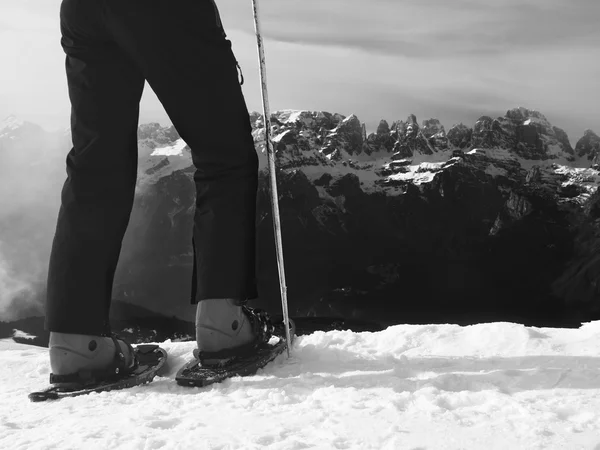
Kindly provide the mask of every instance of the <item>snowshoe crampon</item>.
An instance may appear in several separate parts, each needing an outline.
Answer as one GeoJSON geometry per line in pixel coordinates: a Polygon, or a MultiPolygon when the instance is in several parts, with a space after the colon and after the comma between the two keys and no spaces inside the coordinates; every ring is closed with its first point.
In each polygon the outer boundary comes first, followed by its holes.
{"type": "MultiPolygon", "coordinates": [[[[264,342],[241,354],[224,359],[221,364],[217,363],[207,365],[203,365],[199,359],[194,359],[183,366],[176,374],[176,380],[179,385],[191,387],[203,387],[211,384],[220,382],[228,378],[239,376],[247,376],[252,375],[272,361],[287,349],[288,344],[285,338],[285,332],[282,324],[274,328],[274,333],[269,342],[264,342]]],[[[293,344],[295,328],[292,321],[290,319],[290,334],[293,344]]]]}
{"type": "Polygon", "coordinates": [[[157,345],[142,344],[134,347],[134,356],[137,362],[135,368],[131,371],[123,375],[116,374],[112,376],[97,380],[93,380],[79,386],[66,387],[58,386],[53,386],[41,391],[29,394],[29,399],[33,402],[39,402],[49,400],[54,400],[66,397],[72,397],[89,394],[95,392],[101,392],[128,388],[151,382],[166,362],[168,353],[157,345]]]}

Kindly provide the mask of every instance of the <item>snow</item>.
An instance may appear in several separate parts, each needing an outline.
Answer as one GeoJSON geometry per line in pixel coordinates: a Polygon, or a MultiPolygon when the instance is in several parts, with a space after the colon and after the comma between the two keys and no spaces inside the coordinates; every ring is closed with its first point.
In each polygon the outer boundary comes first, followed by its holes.
{"type": "MultiPolygon", "coordinates": [[[[325,114],[321,111],[296,110],[290,109],[285,109],[283,110],[278,110],[273,113],[281,123],[292,124],[301,121],[305,126],[309,127],[313,126],[316,119],[324,118],[325,114]]],[[[337,114],[333,116],[339,118],[343,116],[337,114]]]]}
{"type": "Polygon", "coordinates": [[[7,136],[13,131],[17,130],[19,128],[24,125],[24,121],[20,119],[13,115],[10,115],[0,122],[0,138],[7,136]]]}
{"type": "Polygon", "coordinates": [[[291,133],[291,130],[285,130],[285,131],[272,138],[271,141],[274,143],[278,143],[287,135],[291,133]]]}
{"type": "Polygon", "coordinates": [[[144,191],[147,186],[157,182],[158,180],[171,174],[176,171],[187,169],[193,165],[190,149],[182,139],[179,139],[170,146],[152,149],[146,145],[139,145],[138,178],[136,189],[138,193],[144,191]]]}
{"type": "Polygon", "coordinates": [[[180,138],[173,145],[165,147],[157,148],[152,152],[150,156],[179,156],[183,155],[183,150],[187,145],[185,141],[180,138]]]}
{"type": "Polygon", "coordinates": [[[563,183],[563,186],[567,184],[571,184],[578,183],[583,185],[587,187],[597,187],[600,182],[600,174],[597,170],[589,168],[580,168],[557,165],[555,171],[556,174],[566,175],[570,178],[568,182],[563,183]]]}
{"type": "Polygon", "coordinates": [[[309,116],[313,115],[310,112],[301,110],[282,110],[280,111],[276,111],[275,113],[280,121],[283,123],[294,123],[300,120],[307,126],[310,126],[314,120],[309,116]]]}
{"type": "Polygon", "coordinates": [[[539,118],[534,117],[530,117],[524,121],[523,124],[524,125],[528,125],[537,124],[546,125],[548,124],[547,120],[539,118]]]}
{"type": "Polygon", "coordinates": [[[17,329],[14,329],[13,332],[13,338],[18,338],[32,340],[36,338],[36,336],[31,335],[27,333],[17,329]]]}
{"type": "MultiPolygon", "coordinates": [[[[452,163],[448,164],[447,162],[427,162],[427,160],[421,156],[421,158],[419,158],[422,162],[415,164],[405,165],[404,167],[407,172],[394,174],[387,177],[389,180],[411,182],[415,185],[418,186],[425,183],[430,183],[434,178],[436,173],[442,170],[443,166],[449,167],[452,163]]],[[[414,163],[415,159],[411,158],[409,159],[414,163]]],[[[395,194],[387,193],[391,196],[395,194]]]]}
{"type": "Polygon", "coordinates": [[[561,187],[567,187],[570,185],[576,185],[583,188],[583,192],[579,195],[571,200],[583,206],[598,189],[600,182],[600,174],[597,170],[589,168],[578,168],[558,165],[554,168],[554,172],[567,177],[567,180],[561,183],[561,187]]]}
{"type": "Polygon", "coordinates": [[[411,169],[409,172],[390,175],[388,178],[389,180],[400,181],[406,181],[404,182],[412,181],[413,184],[418,186],[425,183],[429,183],[434,179],[435,173],[428,170],[419,170],[419,166],[406,166],[411,169]]]}
{"type": "Polygon", "coordinates": [[[168,369],[150,385],[39,404],[28,402],[27,394],[46,385],[49,369],[46,349],[14,343],[10,340],[0,341],[0,397],[0,447],[14,449],[107,449],[174,449],[185,448],[212,449],[426,449],[599,449],[600,441],[600,322],[591,322],[578,329],[533,328],[509,323],[493,323],[462,327],[454,325],[397,325],[376,333],[355,333],[348,331],[319,332],[298,338],[288,361],[283,354],[255,376],[231,379],[207,388],[178,387],[173,379],[177,368],[189,358],[195,342],[166,342],[161,344],[169,353],[168,369]]]}

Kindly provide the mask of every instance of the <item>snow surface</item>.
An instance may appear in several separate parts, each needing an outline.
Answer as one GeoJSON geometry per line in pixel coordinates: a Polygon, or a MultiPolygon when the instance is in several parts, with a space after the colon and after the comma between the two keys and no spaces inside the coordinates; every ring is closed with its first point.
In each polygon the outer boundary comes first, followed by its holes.
{"type": "Polygon", "coordinates": [[[166,373],[147,386],[44,403],[29,403],[27,394],[46,385],[49,372],[47,349],[0,340],[0,399],[0,447],[8,449],[189,449],[488,449],[600,449],[600,321],[575,329],[536,328],[507,323],[494,323],[463,327],[452,325],[398,325],[376,333],[355,333],[348,331],[317,332],[297,339],[290,360],[283,355],[253,377],[232,379],[206,388],[184,388],[173,382],[177,367],[189,358],[195,342],[176,343],[168,341],[161,345],[170,353],[166,373]]]}
{"type": "Polygon", "coordinates": [[[18,338],[32,340],[36,338],[36,336],[32,335],[17,329],[14,329],[13,332],[13,338],[18,338]]]}

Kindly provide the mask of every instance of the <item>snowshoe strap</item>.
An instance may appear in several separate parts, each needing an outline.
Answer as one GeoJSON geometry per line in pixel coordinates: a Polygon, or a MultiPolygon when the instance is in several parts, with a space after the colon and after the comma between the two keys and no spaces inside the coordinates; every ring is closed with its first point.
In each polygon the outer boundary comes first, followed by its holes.
{"type": "Polygon", "coordinates": [[[274,333],[275,329],[267,312],[262,310],[253,308],[243,305],[242,310],[249,319],[253,332],[256,336],[255,340],[247,344],[237,347],[222,350],[215,352],[200,352],[196,348],[193,353],[194,355],[203,365],[222,365],[226,364],[237,357],[241,357],[249,355],[255,352],[258,347],[269,342],[270,339],[274,333]]]}
{"type": "Polygon", "coordinates": [[[275,330],[275,328],[272,323],[269,314],[265,311],[245,306],[242,306],[242,310],[250,320],[252,328],[256,335],[257,336],[256,341],[258,345],[268,342],[272,336],[275,330]]]}
{"type": "Polygon", "coordinates": [[[125,356],[122,351],[116,336],[113,333],[110,337],[115,345],[115,352],[112,363],[109,367],[102,369],[81,370],[73,374],[61,375],[50,374],[50,384],[68,383],[77,384],[84,386],[93,384],[99,380],[107,380],[122,376],[132,372],[138,367],[138,360],[135,351],[131,345],[124,341],[128,348],[133,359],[131,366],[127,367],[125,356]]]}

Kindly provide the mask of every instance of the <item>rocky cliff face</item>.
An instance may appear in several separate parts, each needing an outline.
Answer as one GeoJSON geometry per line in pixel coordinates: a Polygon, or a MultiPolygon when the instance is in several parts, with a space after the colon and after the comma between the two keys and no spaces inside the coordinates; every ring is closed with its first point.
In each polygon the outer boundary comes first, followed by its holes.
{"type": "MultiPolygon", "coordinates": [[[[391,123],[382,120],[374,133],[368,134],[358,117],[310,111],[278,111],[272,117],[290,309],[293,316],[338,316],[389,323],[448,321],[467,324],[484,320],[510,320],[536,324],[559,325],[589,316],[600,303],[595,283],[600,275],[594,251],[598,225],[595,216],[598,200],[598,137],[589,130],[573,150],[564,131],[551,125],[541,113],[518,107],[500,118],[481,117],[472,128],[459,123],[446,130],[436,118],[419,122],[414,115],[391,123]]],[[[192,264],[191,233],[194,202],[193,170],[189,149],[173,128],[150,123],[139,127],[140,164],[136,200],[117,276],[114,297],[188,320],[194,316],[189,303],[192,264]]],[[[260,188],[258,199],[258,267],[260,299],[257,305],[280,312],[274,243],[269,200],[262,115],[252,113],[253,133],[261,163],[260,188]]]]}
{"type": "Polygon", "coordinates": [[[590,161],[594,161],[597,165],[598,161],[598,157],[600,153],[600,137],[591,130],[586,130],[583,137],[578,141],[576,147],[575,152],[580,158],[584,158],[590,161]]]}

